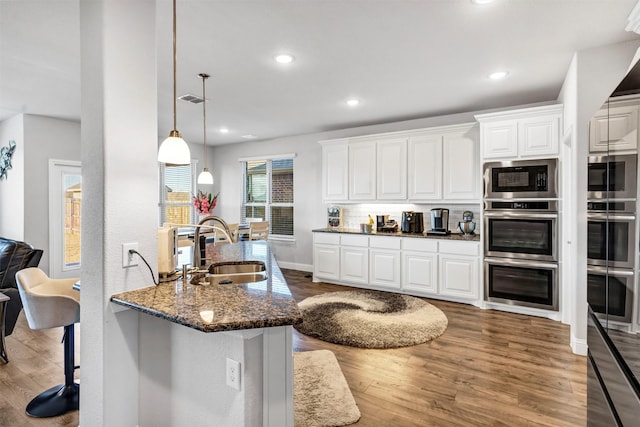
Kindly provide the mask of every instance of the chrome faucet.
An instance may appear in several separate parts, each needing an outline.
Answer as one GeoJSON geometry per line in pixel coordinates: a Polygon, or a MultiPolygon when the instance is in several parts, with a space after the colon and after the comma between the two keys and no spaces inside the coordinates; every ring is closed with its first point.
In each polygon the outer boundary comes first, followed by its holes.
{"type": "Polygon", "coordinates": [[[234,243],[233,237],[231,232],[226,222],[222,218],[215,216],[211,215],[203,218],[199,221],[195,228],[194,241],[194,248],[193,263],[194,267],[200,268],[202,260],[201,259],[200,236],[200,228],[211,228],[215,230],[219,230],[224,232],[226,238],[229,242],[234,243]],[[222,229],[216,226],[205,226],[204,223],[209,221],[215,221],[219,223],[222,227],[222,229]]]}

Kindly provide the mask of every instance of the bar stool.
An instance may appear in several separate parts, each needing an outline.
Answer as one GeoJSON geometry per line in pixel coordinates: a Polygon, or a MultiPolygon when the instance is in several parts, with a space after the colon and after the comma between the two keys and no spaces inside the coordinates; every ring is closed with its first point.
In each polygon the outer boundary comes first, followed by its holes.
{"type": "Polygon", "coordinates": [[[269,221],[263,221],[261,222],[251,222],[249,232],[249,240],[268,240],[269,232],[269,221]]]}
{"type": "Polygon", "coordinates": [[[73,289],[73,285],[79,278],[65,279],[50,279],[40,268],[27,268],[16,273],[16,280],[29,326],[34,330],[64,327],[64,367],[65,383],[51,388],[39,394],[27,405],[26,413],[33,417],[51,417],[61,415],[68,412],[79,409],[79,385],[74,382],[73,378],[74,368],[74,324],[80,321],[80,293],[73,289]]]}

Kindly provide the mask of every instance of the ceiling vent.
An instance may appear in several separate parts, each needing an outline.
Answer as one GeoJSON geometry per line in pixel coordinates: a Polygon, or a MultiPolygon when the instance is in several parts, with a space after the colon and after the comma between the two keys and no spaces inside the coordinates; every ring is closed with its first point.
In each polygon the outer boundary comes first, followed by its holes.
{"type": "Polygon", "coordinates": [[[204,100],[203,98],[195,95],[190,94],[186,94],[179,97],[178,98],[178,99],[189,102],[195,104],[199,104],[203,102],[204,100]]]}

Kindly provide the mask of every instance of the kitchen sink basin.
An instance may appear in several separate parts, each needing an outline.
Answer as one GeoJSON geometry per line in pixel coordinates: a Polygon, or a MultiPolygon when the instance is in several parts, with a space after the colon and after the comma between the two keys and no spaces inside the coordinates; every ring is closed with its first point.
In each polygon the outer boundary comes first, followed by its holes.
{"type": "Polygon", "coordinates": [[[209,273],[213,275],[230,275],[265,272],[266,268],[264,263],[259,261],[245,261],[243,262],[222,262],[213,264],[209,266],[209,273]]]}
{"type": "Polygon", "coordinates": [[[231,274],[208,274],[199,280],[199,284],[211,284],[215,285],[236,284],[240,284],[258,282],[266,280],[267,278],[266,272],[262,271],[263,272],[231,274]]]}

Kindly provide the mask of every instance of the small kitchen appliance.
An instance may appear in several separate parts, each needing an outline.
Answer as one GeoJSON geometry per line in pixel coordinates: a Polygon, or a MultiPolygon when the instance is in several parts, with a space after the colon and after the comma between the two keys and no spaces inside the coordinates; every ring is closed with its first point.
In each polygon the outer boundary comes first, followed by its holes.
{"type": "Polygon", "coordinates": [[[423,233],[424,229],[423,220],[423,212],[404,211],[402,214],[401,231],[404,233],[423,233]]]}
{"type": "Polygon", "coordinates": [[[398,229],[398,225],[396,221],[394,220],[387,220],[380,230],[377,231],[383,232],[396,233],[398,229]]]}
{"type": "Polygon", "coordinates": [[[328,223],[328,227],[332,229],[337,229],[343,226],[342,219],[342,209],[336,206],[332,206],[328,208],[327,213],[328,223]]]}
{"type": "Polygon", "coordinates": [[[389,220],[389,215],[376,215],[376,231],[383,231],[383,229],[385,225],[389,220]]]}
{"type": "Polygon", "coordinates": [[[473,212],[469,211],[463,211],[463,221],[459,222],[458,227],[463,234],[468,235],[473,235],[476,225],[473,221],[473,212]]]}
{"type": "Polygon", "coordinates": [[[158,228],[158,269],[160,276],[167,277],[175,273],[178,259],[178,239],[177,228],[164,223],[164,227],[158,228]]]}
{"type": "Polygon", "coordinates": [[[431,230],[428,231],[427,234],[432,235],[446,235],[450,234],[450,230],[448,229],[449,213],[449,209],[443,208],[435,208],[430,211],[431,223],[431,230]]]}

